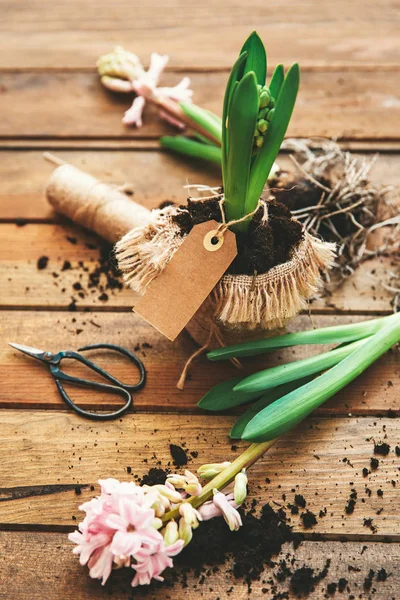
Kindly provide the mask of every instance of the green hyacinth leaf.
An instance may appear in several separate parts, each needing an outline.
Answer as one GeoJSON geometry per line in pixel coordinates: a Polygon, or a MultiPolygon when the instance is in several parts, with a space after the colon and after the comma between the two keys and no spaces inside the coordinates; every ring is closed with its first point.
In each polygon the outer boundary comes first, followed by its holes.
{"type": "Polygon", "coordinates": [[[221,166],[221,148],[214,145],[193,140],[183,136],[163,136],[160,140],[161,146],[167,148],[180,154],[209,161],[221,166]]]}
{"type": "Polygon", "coordinates": [[[243,74],[253,71],[256,75],[257,83],[260,85],[265,86],[267,69],[267,58],[264,45],[257,32],[253,31],[244,44],[241,50],[240,54],[247,52],[248,56],[243,74]]]}
{"type": "Polygon", "coordinates": [[[208,391],[198,403],[197,406],[208,411],[221,411],[243,404],[260,397],[260,393],[234,393],[233,389],[242,379],[239,377],[218,384],[208,391]]]}
{"type": "Polygon", "coordinates": [[[278,64],[275,69],[270,81],[269,86],[270,91],[272,96],[276,101],[279,95],[280,90],[284,81],[284,68],[282,64],[278,64]]]}
{"type": "MultiPolygon", "coordinates": [[[[250,175],[250,169],[253,147],[254,133],[257,121],[259,99],[255,72],[248,72],[234,87],[228,118],[228,132],[229,146],[227,158],[227,176],[224,180],[225,202],[226,217],[228,221],[241,218],[255,208],[249,207],[246,201],[250,175]]],[[[244,222],[237,225],[231,229],[242,230],[246,229],[248,223],[244,222]]]]}
{"type": "Polygon", "coordinates": [[[223,181],[225,182],[228,176],[227,171],[228,138],[227,123],[227,119],[234,89],[236,85],[241,78],[242,77],[248,55],[248,53],[244,51],[238,58],[231,70],[226,87],[223,106],[222,125],[222,167],[223,181]]]}
{"type": "Polygon", "coordinates": [[[180,102],[179,104],[185,114],[191,119],[197,123],[206,130],[210,133],[220,142],[222,138],[222,127],[214,117],[210,115],[209,111],[205,110],[194,104],[187,102],[180,102]]]}
{"type": "Polygon", "coordinates": [[[232,439],[240,439],[247,425],[253,418],[259,412],[276,400],[287,394],[298,387],[300,387],[312,379],[309,377],[297,381],[284,384],[271,389],[255,402],[247,411],[243,413],[233,426],[229,434],[232,439]]]}

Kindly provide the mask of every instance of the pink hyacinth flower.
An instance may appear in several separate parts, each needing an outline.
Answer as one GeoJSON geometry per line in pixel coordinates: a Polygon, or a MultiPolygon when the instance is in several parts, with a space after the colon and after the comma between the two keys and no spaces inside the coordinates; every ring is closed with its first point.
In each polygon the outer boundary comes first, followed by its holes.
{"type": "Polygon", "coordinates": [[[151,581],[151,579],[155,579],[159,581],[163,581],[162,572],[168,567],[173,567],[173,561],[171,557],[176,556],[182,549],[184,545],[183,540],[179,540],[166,548],[163,542],[158,551],[150,554],[149,555],[145,549],[136,554],[137,564],[133,564],[132,568],[136,570],[136,574],[132,581],[132,586],[135,587],[139,585],[148,585],[151,581]]]}
{"type": "Polygon", "coordinates": [[[108,517],[107,521],[107,525],[116,531],[111,546],[112,553],[117,557],[121,557],[135,556],[144,543],[155,550],[163,539],[162,536],[152,525],[155,515],[154,509],[144,508],[134,503],[129,499],[121,498],[119,502],[119,514],[113,514],[108,517]]]}
{"type": "Polygon", "coordinates": [[[231,531],[236,531],[242,526],[242,522],[241,517],[238,511],[237,511],[234,503],[230,502],[227,496],[220,492],[214,492],[213,501],[214,505],[221,511],[223,516],[231,531]]]}

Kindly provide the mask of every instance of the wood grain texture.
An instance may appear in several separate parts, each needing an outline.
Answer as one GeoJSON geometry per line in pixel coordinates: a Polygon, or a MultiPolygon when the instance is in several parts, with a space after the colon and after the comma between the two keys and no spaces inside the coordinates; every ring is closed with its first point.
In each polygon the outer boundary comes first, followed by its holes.
{"type": "MultiPolygon", "coordinates": [[[[205,183],[212,186],[220,184],[221,180],[219,168],[208,163],[196,162],[164,152],[144,151],[59,151],[55,150],[54,155],[108,183],[118,185],[126,183],[132,184],[134,200],[150,208],[156,208],[164,201],[168,200],[180,203],[185,203],[188,193],[184,186],[190,183],[205,183]]],[[[31,221],[42,220],[54,221],[54,214],[44,195],[44,189],[53,170],[54,166],[44,159],[42,151],[0,151],[0,220],[22,219],[31,221]]]]}
{"type": "MultiPolygon", "coordinates": [[[[88,287],[90,274],[98,265],[100,240],[74,225],[64,222],[57,224],[29,224],[22,227],[17,223],[0,223],[0,235],[2,242],[0,249],[0,279],[8,283],[0,291],[0,307],[46,307],[67,308],[73,298],[79,308],[118,309],[130,310],[134,302],[134,293],[125,288],[121,290],[117,289],[106,290],[109,300],[105,301],[100,287],[88,287]],[[46,268],[38,269],[38,259],[45,256],[49,259],[46,268]],[[63,266],[66,260],[71,263],[71,269],[63,271],[63,266]],[[78,282],[83,286],[79,292],[72,287],[78,282]]],[[[391,268],[391,260],[383,257],[365,262],[332,296],[312,303],[312,311],[345,311],[355,313],[361,312],[370,313],[390,312],[393,295],[382,287],[380,280],[387,280],[387,270],[391,268]]],[[[100,282],[103,287],[106,283],[105,276],[101,276],[100,282]]]]}
{"type": "MultiPolygon", "coordinates": [[[[147,414],[127,415],[117,422],[92,423],[65,412],[2,410],[2,443],[0,447],[0,462],[2,466],[2,494],[12,496],[13,488],[25,486],[25,496],[1,502],[0,525],[73,526],[80,518],[78,507],[82,500],[90,498],[95,492],[86,486],[78,496],[73,490],[37,493],[37,486],[73,484],[95,486],[98,479],[111,476],[121,480],[130,480],[135,474],[140,476],[156,465],[173,468],[169,451],[169,443],[184,444],[189,452],[189,468],[194,470],[206,462],[218,462],[235,457],[247,444],[238,443],[233,450],[227,435],[232,417],[220,417],[147,414]],[[29,486],[35,486],[34,494],[30,494],[29,486]],[[190,452],[198,452],[196,458],[191,457],[190,452]]],[[[284,508],[293,501],[295,492],[303,494],[307,502],[306,508],[316,514],[318,522],[309,532],[317,532],[329,537],[346,536],[362,538],[389,536],[392,540],[400,536],[400,517],[397,508],[399,477],[399,460],[393,448],[400,442],[397,419],[367,418],[310,419],[282,438],[248,473],[251,496],[284,508]],[[384,439],[392,448],[387,456],[379,458],[379,468],[365,478],[361,469],[368,468],[375,441],[384,439]],[[353,514],[346,514],[345,509],[353,489],[358,493],[353,514]],[[364,524],[364,518],[373,518],[374,534],[364,524]],[[319,511],[326,509],[326,516],[318,517],[319,511]],[[384,497],[376,494],[380,488],[384,497]]],[[[289,517],[296,530],[303,531],[300,515],[289,517]]]]}
{"type": "MultiPolygon", "coordinates": [[[[114,572],[104,588],[99,581],[90,579],[86,569],[81,567],[71,551],[72,544],[67,540],[65,534],[34,532],[0,532],[0,559],[2,584],[0,594],[1,600],[14,600],[26,597],[27,589],[31,600],[97,600],[115,598],[127,600],[133,596],[130,581],[132,574],[127,570],[114,572]]],[[[326,598],[326,586],[331,582],[336,582],[343,576],[348,582],[347,598],[349,593],[361,594],[365,580],[371,568],[376,572],[383,566],[390,575],[384,583],[374,582],[375,591],[373,596],[374,600],[389,600],[396,597],[400,584],[400,578],[397,566],[400,559],[400,544],[346,542],[315,542],[305,541],[294,551],[290,545],[285,545],[276,560],[292,561],[291,570],[304,566],[312,567],[318,572],[323,568],[327,560],[331,561],[327,578],[318,584],[314,592],[309,596],[310,600],[322,600],[326,598]]],[[[251,595],[240,579],[236,580],[229,571],[229,563],[213,574],[209,573],[204,582],[201,577],[189,573],[188,580],[189,588],[183,589],[179,582],[173,588],[166,587],[150,592],[136,589],[134,593],[135,599],[145,598],[149,600],[181,600],[184,596],[194,600],[217,600],[233,600],[264,599],[273,593],[270,581],[279,568],[271,567],[265,570],[260,581],[252,583],[251,595]],[[233,596],[231,586],[235,586],[233,596]]],[[[289,592],[288,598],[293,599],[294,595],[290,593],[290,578],[282,583],[275,583],[277,592],[289,592]]]]}
{"type": "MultiPolygon", "coordinates": [[[[172,344],[137,315],[129,313],[83,313],[16,311],[1,311],[0,316],[2,327],[2,339],[54,351],[77,348],[84,345],[103,342],[114,343],[135,351],[144,362],[148,375],[146,387],[133,396],[135,409],[141,411],[197,411],[196,404],[211,387],[224,380],[274,365],[310,356],[322,350],[313,345],[286,349],[267,355],[243,361],[244,370],[240,372],[229,362],[213,363],[202,357],[193,367],[183,392],[175,388],[183,366],[196,347],[185,332],[172,344]]],[[[389,410],[400,413],[400,356],[398,352],[390,352],[320,409],[320,414],[337,415],[385,415],[389,410]]],[[[0,407],[65,409],[52,378],[43,365],[23,355],[4,343],[0,347],[0,407]]],[[[138,375],[130,362],[110,352],[92,351],[89,356],[124,382],[133,382],[138,375]]],[[[81,406],[88,408],[101,407],[109,409],[121,403],[118,397],[96,393],[77,388],[68,388],[71,395],[81,406]]],[[[333,316],[317,316],[311,322],[308,316],[299,316],[290,325],[289,330],[294,331],[315,327],[360,321],[363,317],[333,316]]],[[[88,378],[88,371],[67,361],[62,366],[69,373],[88,378]]]]}
{"type": "MultiPolygon", "coordinates": [[[[103,88],[96,73],[56,72],[3,72],[0,77],[1,98],[4,103],[4,117],[0,122],[0,137],[31,139],[38,138],[74,139],[89,138],[118,138],[141,139],[155,138],[174,130],[159,119],[153,107],[146,107],[143,128],[127,128],[120,122],[124,112],[133,100],[126,95],[119,95],[108,92],[103,88]],[[26,110],[27,106],[34,107],[34,119],[31,111],[26,110]]],[[[399,89],[400,71],[369,71],[353,69],[347,71],[339,68],[334,71],[311,71],[303,68],[300,89],[295,111],[288,130],[288,136],[322,136],[361,140],[380,139],[399,140],[400,122],[400,102],[399,89]]],[[[220,114],[228,72],[197,73],[188,71],[195,92],[194,101],[201,106],[220,114]]],[[[183,74],[169,73],[165,77],[165,85],[176,84],[183,74]]]]}
{"type": "Polygon", "coordinates": [[[0,67],[63,67],[92,68],[100,54],[108,52],[117,44],[139,53],[145,63],[152,51],[170,54],[172,66],[227,67],[232,64],[245,38],[256,28],[267,44],[270,63],[301,61],[311,65],[342,64],[398,64],[400,57],[397,37],[399,16],[396,3],[386,0],[379,3],[341,0],[334,4],[309,0],[302,2],[285,1],[265,4],[260,0],[252,0],[251,5],[228,0],[220,3],[174,0],[161,4],[153,0],[145,3],[121,1],[111,6],[103,1],[92,0],[84,4],[75,0],[67,4],[36,0],[8,4],[2,22],[0,67]]]}
{"type": "MultiPolygon", "coordinates": [[[[54,154],[77,167],[107,182],[119,185],[128,182],[132,184],[134,192],[134,200],[151,208],[157,207],[163,201],[185,202],[187,195],[186,184],[205,184],[213,186],[221,183],[220,168],[209,163],[191,160],[165,152],[135,149],[122,151],[114,150],[55,150],[54,154]]],[[[54,220],[54,215],[44,196],[44,189],[54,167],[47,161],[43,159],[42,151],[21,151],[2,150],[0,154],[0,220],[22,219],[31,221],[40,220],[54,220]]],[[[382,185],[392,185],[395,189],[393,196],[397,198],[400,187],[400,154],[380,154],[371,172],[371,180],[382,185]]],[[[288,168],[292,165],[287,155],[283,154],[279,157],[279,164],[284,168],[288,168]]],[[[371,159],[371,153],[359,155],[371,159]]]]}

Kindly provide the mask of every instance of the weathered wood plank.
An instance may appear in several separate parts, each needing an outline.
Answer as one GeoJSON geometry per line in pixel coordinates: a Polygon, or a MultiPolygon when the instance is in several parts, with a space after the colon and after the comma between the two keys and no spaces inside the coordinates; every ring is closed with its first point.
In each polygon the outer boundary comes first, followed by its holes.
{"type": "MultiPolygon", "coordinates": [[[[72,525],[80,518],[78,504],[94,494],[89,487],[82,489],[79,498],[73,490],[65,491],[64,487],[31,491],[29,486],[96,484],[97,479],[111,476],[128,481],[134,474],[141,475],[154,465],[170,466],[169,443],[185,444],[188,451],[199,454],[188,463],[193,470],[205,462],[215,462],[237,456],[244,444],[236,444],[232,450],[227,434],[233,418],[223,417],[146,414],[127,415],[117,422],[92,423],[66,413],[43,411],[25,411],[3,410],[0,452],[3,497],[18,495],[13,488],[25,485],[24,497],[2,501],[1,524],[72,525]]],[[[252,496],[284,508],[293,501],[295,493],[303,494],[307,503],[306,508],[316,514],[318,522],[312,530],[330,536],[370,536],[372,531],[364,526],[364,519],[371,518],[376,538],[388,536],[394,539],[400,535],[400,516],[397,509],[399,477],[399,461],[393,448],[399,441],[397,420],[365,418],[317,419],[312,418],[282,438],[249,472],[252,496]],[[379,458],[379,468],[365,478],[362,473],[373,455],[374,442],[383,439],[391,446],[389,454],[379,458]],[[353,514],[346,514],[345,509],[353,489],[358,493],[353,514]],[[321,509],[327,516],[318,516],[321,509]],[[380,488],[384,496],[376,494],[380,488]]],[[[290,517],[295,530],[303,530],[300,515],[290,517]]]]}
{"type": "MultiPolygon", "coordinates": [[[[0,123],[0,136],[6,138],[73,138],[127,138],[131,139],[154,138],[171,131],[170,127],[162,123],[152,107],[147,107],[143,128],[125,128],[120,119],[132,101],[125,95],[112,94],[103,89],[96,73],[52,72],[3,72],[0,79],[3,100],[5,104],[5,116],[0,123]],[[35,118],[26,110],[26,106],[35,106],[35,118]]],[[[348,71],[339,69],[325,72],[303,70],[301,87],[294,115],[288,130],[288,136],[323,136],[361,140],[377,139],[398,140],[400,127],[399,71],[348,71]]],[[[228,72],[195,73],[190,73],[196,103],[219,114],[222,108],[222,100],[228,72]]],[[[181,75],[169,73],[165,78],[166,85],[177,83],[181,75]]]]}
{"type": "MultiPolygon", "coordinates": [[[[213,385],[239,375],[238,371],[230,362],[210,363],[204,357],[196,363],[183,392],[177,389],[176,385],[185,362],[196,347],[187,334],[182,334],[173,344],[139,317],[130,313],[112,313],[106,312],[91,314],[81,312],[67,313],[63,312],[3,311],[1,315],[3,340],[20,343],[49,350],[74,349],[87,344],[105,342],[117,344],[136,351],[143,360],[148,373],[147,385],[133,397],[136,410],[171,410],[196,411],[196,403],[213,385]]],[[[388,410],[400,411],[400,355],[396,352],[389,352],[386,356],[320,409],[321,414],[338,415],[385,415],[388,410]]],[[[42,365],[11,348],[5,342],[0,348],[0,381],[7,381],[0,393],[0,407],[65,409],[53,380],[42,365]]],[[[268,355],[243,361],[244,373],[309,356],[319,351],[317,347],[305,346],[284,350],[268,355]]],[[[113,353],[93,352],[89,356],[123,381],[134,381],[138,373],[128,361],[113,353]]],[[[111,408],[121,403],[119,397],[89,393],[83,389],[70,389],[71,395],[82,406],[88,408],[98,407],[111,408]]],[[[290,331],[300,330],[315,326],[328,326],[338,323],[355,322],[363,317],[317,316],[311,322],[308,316],[299,316],[289,326],[290,331]]],[[[63,367],[70,373],[82,377],[89,377],[86,370],[65,362],[63,367]]]]}
{"type": "MultiPolygon", "coordinates": [[[[163,201],[168,199],[178,202],[184,202],[188,192],[182,187],[188,183],[203,183],[213,186],[221,183],[220,171],[218,167],[211,164],[175,156],[168,153],[143,150],[109,151],[83,150],[53,150],[57,156],[105,181],[119,185],[126,182],[132,183],[134,191],[134,200],[151,208],[156,207],[163,201]]],[[[52,165],[44,159],[41,151],[18,151],[2,150],[0,154],[0,219],[49,220],[53,220],[53,213],[44,196],[43,190],[53,169],[52,165]]],[[[371,177],[375,182],[385,185],[400,186],[400,154],[381,154],[371,172],[371,177]]],[[[291,162],[284,153],[279,159],[279,164],[285,168],[291,167],[291,162]]]]}
{"type": "Polygon", "coordinates": [[[112,13],[107,3],[94,1],[86,2],[84,7],[76,0],[66,5],[47,1],[20,2],[7,5],[2,25],[0,67],[92,67],[99,56],[118,44],[139,53],[145,62],[153,51],[170,54],[173,66],[202,66],[226,67],[232,64],[244,40],[255,26],[267,44],[269,58],[272,63],[298,61],[312,65],[388,63],[398,65],[400,57],[397,37],[399,17],[396,4],[389,0],[378,3],[363,3],[359,0],[349,3],[341,0],[333,4],[309,0],[302,2],[285,1],[265,4],[260,0],[254,0],[249,4],[242,4],[229,0],[217,6],[212,2],[198,3],[191,1],[175,0],[162,5],[153,0],[142,5],[123,1],[113,4],[112,13]]]}
{"type": "MultiPolygon", "coordinates": [[[[98,268],[99,250],[99,240],[75,226],[63,222],[62,224],[28,224],[23,227],[13,223],[0,223],[0,237],[3,243],[0,249],[0,278],[8,284],[0,290],[0,307],[68,307],[74,298],[78,307],[115,308],[129,309],[133,303],[133,293],[127,289],[119,289],[106,290],[108,301],[102,294],[103,290],[99,286],[89,287],[90,274],[98,268]],[[44,256],[49,258],[46,268],[38,269],[38,259],[44,256]],[[62,270],[65,261],[70,261],[72,269],[62,270]],[[77,290],[72,287],[79,283],[83,289],[77,290]]],[[[311,309],[315,312],[319,310],[375,313],[391,311],[390,303],[393,295],[382,287],[380,282],[388,269],[392,269],[390,259],[382,257],[365,263],[331,297],[314,302],[311,309]]],[[[101,285],[106,285],[106,278],[101,275],[101,285]]]]}
{"type": "MultiPolygon", "coordinates": [[[[102,598],[117,597],[121,600],[130,598],[132,593],[129,583],[132,577],[129,571],[114,572],[104,588],[99,581],[91,580],[86,570],[80,566],[77,558],[72,555],[71,546],[64,533],[0,532],[0,560],[3,584],[0,591],[0,599],[37,600],[76,600],[97,600],[102,598]]],[[[317,585],[315,591],[308,597],[312,600],[322,600],[326,598],[326,588],[329,583],[336,582],[343,577],[348,581],[347,593],[363,593],[364,582],[371,568],[376,572],[384,567],[389,576],[385,582],[374,582],[375,591],[373,598],[377,600],[385,600],[396,597],[400,584],[400,578],[397,566],[400,559],[400,544],[346,542],[313,542],[305,541],[294,551],[291,546],[285,545],[277,561],[284,559],[292,571],[304,566],[314,568],[318,573],[323,568],[327,560],[331,561],[327,577],[317,585]]],[[[183,590],[179,582],[173,588],[163,587],[152,592],[136,589],[133,597],[154,600],[181,600],[183,594],[193,600],[208,598],[224,600],[247,600],[250,596],[247,588],[240,579],[235,579],[229,571],[229,564],[220,569],[216,574],[208,574],[205,582],[201,584],[201,577],[189,574],[187,588],[183,590]]],[[[268,597],[267,592],[272,594],[270,581],[278,569],[269,567],[264,572],[259,582],[252,583],[251,598],[255,600],[268,597]]],[[[290,592],[290,577],[283,583],[273,579],[277,593],[290,592]]]]}
{"type": "MultiPolygon", "coordinates": [[[[109,183],[120,185],[126,182],[132,184],[134,192],[133,200],[154,209],[163,201],[170,200],[180,203],[185,201],[188,194],[184,187],[188,183],[205,183],[209,185],[220,185],[220,171],[218,167],[208,163],[191,161],[184,158],[178,158],[166,152],[158,152],[144,151],[103,152],[89,151],[54,151],[57,156],[109,183]]],[[[44,195],[44,188],[55,167],[43,158],[43,153],[39,151],[0,151],[0,219],[49,220],[54,220],[54,214],[44,195]]]]}

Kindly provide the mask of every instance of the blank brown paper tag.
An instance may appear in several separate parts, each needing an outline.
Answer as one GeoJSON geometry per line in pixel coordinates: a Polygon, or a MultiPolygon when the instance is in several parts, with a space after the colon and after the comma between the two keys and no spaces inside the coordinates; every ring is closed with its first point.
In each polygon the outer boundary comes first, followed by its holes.
{"type": "Polygon", "coordinates": [[[135,305],[134,311],[172,341],[177,337],[197,311],[233,261],[237,253],[236,240],[234,233],[228,229],[217,237],[217,229],[219,225],[216,221],[213,220],[194,226],[163,271],[149,284],[144,295],[135,305]]]}

